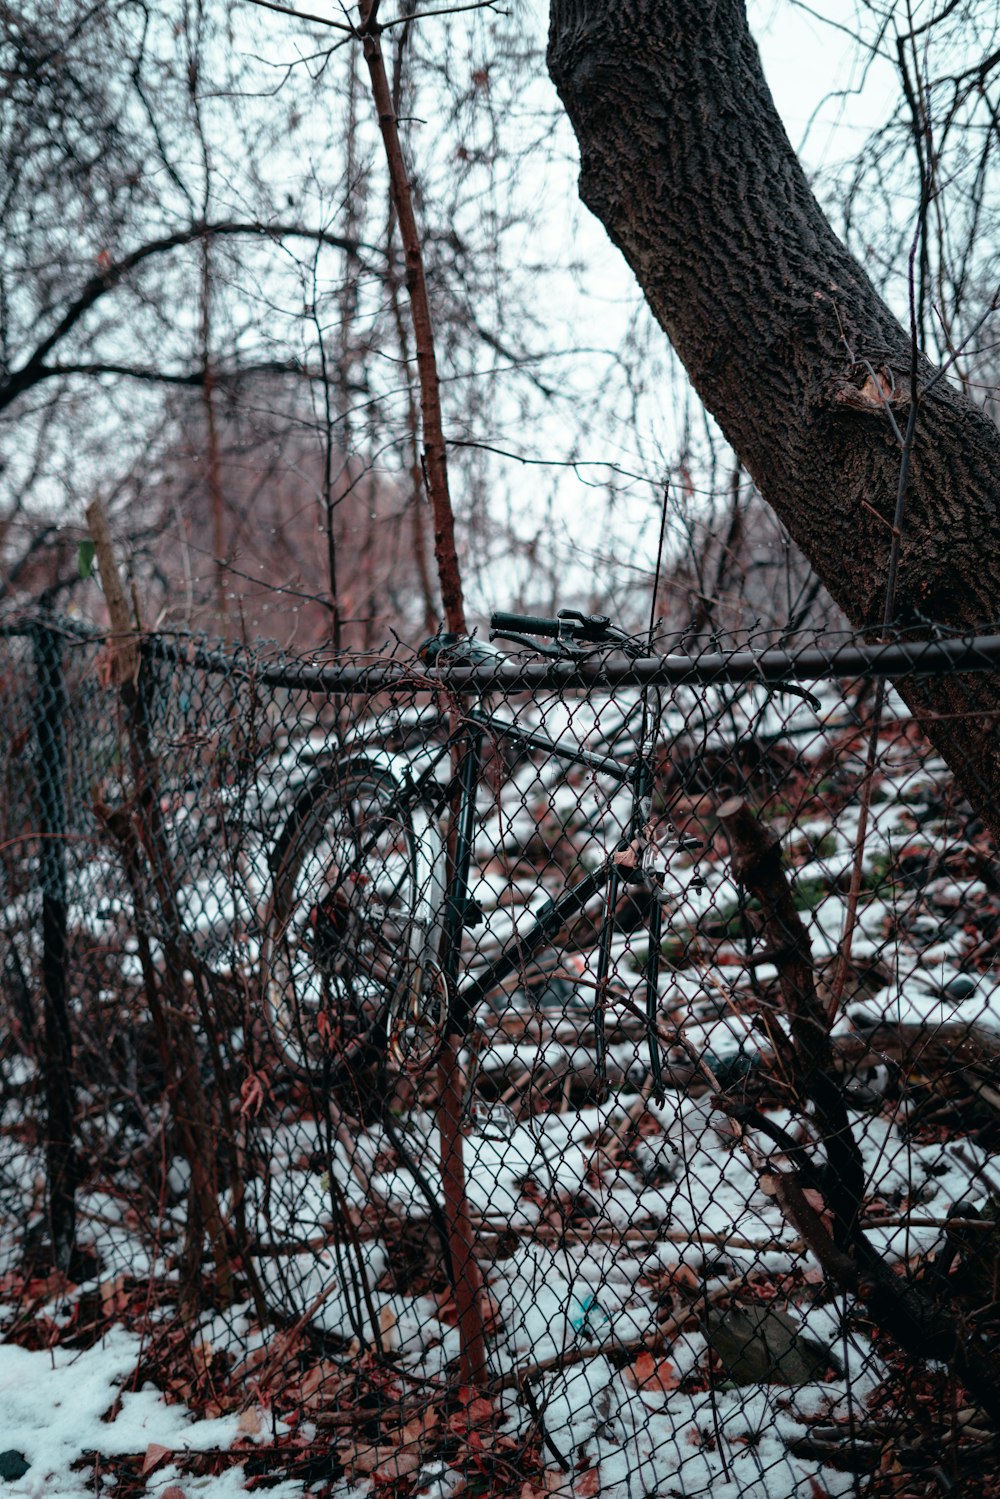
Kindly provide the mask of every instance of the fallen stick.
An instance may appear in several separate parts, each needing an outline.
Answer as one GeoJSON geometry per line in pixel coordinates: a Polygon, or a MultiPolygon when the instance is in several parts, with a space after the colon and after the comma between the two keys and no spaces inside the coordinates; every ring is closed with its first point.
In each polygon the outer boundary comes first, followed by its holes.
{"type": "Polygon", "coordinates": [[[489,1389],[492,1394],[516,1387],[554,1369],[563,1369],[594,1358],[609,1355],[619,1356],[647,1352],[666,1352],[675,1337],[686,1325],[710,1305],[741,1289],[746,1290],[746,1276],[741,1276],[729,1280],[696,1298],[688,1307],[673,1316],[650,1333],[633,1340],[577,1346],[522,1368],[513,1370],[491,1382],[489,1389]]]}

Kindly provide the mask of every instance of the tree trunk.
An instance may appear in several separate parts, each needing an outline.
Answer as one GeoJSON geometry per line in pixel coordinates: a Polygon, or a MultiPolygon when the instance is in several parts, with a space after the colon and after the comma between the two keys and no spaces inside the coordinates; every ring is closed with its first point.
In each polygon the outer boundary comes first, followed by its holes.
{"type": "MultiPolygon", "coordinates": [[[[548,65],[581,144],[580,194],[627,259],[698,392],[755,482],[841,607],[858,628],[878,627],[883,614],[902,457],[886,406],[905,430],[911,393],[911,341],[825,219],[813,196],[772,101],[740,0],[552,0],[548,65]]],[[[962,630],[987,627],[1000,616],[1000,434],[990,419],[942,378],[922,359],[917,370],[918,409],[894,595],[894,618],[918,635],[931,621],[962,630]]],[[[899,687],[996,836],[1000,831],[1000,683],[982,674],[899,687]]]]}

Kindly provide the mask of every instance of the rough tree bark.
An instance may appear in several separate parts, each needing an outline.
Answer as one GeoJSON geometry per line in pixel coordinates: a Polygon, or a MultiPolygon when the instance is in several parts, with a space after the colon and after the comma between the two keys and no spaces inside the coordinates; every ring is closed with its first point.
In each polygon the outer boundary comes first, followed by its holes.
{"type": "MultiPolygon", "coordinates": [[[[580,195],[622,251],[699,393],[763,494],[855,626],[877,627],[882,620],[901,456],[885,405],[903,429],[910,410],[911,340],[830,227],[809,188],[770,95],[741,0],[552,0],[548,65],[581,145],[580,195]]],[[[931,620],[966,630],[1000,619],[1000,435],[992,421],[922,360],[917,370],[918,411],[895,593],[895,618],[919,634],[931,620]]],[[[928,684],[903,684],[900,689],[989,825],[1000,836],[1000,684],[995,676],[965,677],[928,684]]]]}

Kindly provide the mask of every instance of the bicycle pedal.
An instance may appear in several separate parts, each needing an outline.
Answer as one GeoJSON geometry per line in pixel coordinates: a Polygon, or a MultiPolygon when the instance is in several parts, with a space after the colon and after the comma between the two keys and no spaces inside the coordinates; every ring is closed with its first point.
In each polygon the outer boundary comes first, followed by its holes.
{"type": "Polygon", "coordinates": [[[470,897],[466,900],[463,915],[463,926],[469,930],[482,925],[485,919],[483,909],[479,902],[470,897]]]}

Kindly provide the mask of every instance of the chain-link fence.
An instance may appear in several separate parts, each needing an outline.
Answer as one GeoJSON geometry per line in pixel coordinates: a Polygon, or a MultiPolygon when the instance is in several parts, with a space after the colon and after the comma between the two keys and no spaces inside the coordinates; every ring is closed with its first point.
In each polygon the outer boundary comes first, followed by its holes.
{"type": "Polygon", "coordinates": [[[271,1484],[332,1495],[717,1496],[994,1494],[1000,1412],[1000,989],[1000,868],[990,834],[1000,823],[990,751],[999,639],[876,646],[826,640],[786,652],[689,650],[631,664],[609,655],[491,667],[445,653],[432,668],[409,653],[330,666],[158,635],[117,647],[59,618],[9,621],[0,650],[2,1034],[0,1038],[0,1299],[6,1340],[93,1391],[90,1445],[7,1431],[25,1482],[43,1486],[64,1462],[87,1492],[161,1492],[172,1483],[271,1484]]]}

